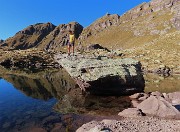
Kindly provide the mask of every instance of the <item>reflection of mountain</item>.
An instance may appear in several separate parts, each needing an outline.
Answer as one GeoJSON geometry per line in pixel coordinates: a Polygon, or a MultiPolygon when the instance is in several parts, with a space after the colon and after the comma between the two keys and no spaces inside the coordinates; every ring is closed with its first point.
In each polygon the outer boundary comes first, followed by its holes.
{"type": "Polygon", "coordinates": [[[5,69],[2,72],[2,68],[0,73],[3,75],[0,75],[3,78],[14,85],[14,87],[20,90],[28,96],[30,96],[34,98],[42,99],[46,100],[51,98],[54,97],[60,99],[66,91],[68,91],[69,88],[73,88],[75,85],[75,83],[74,82],[64,70],[60,70],[52,71],[50,72],[46,71],[35,73],[28,73],[16,70],[17,71],[12,71],[5,69]]]}
{"type": "Polygon", "coordinates": [[[47,100],[53,97],[59,100],[55,106],[54,107],[55,110],[60,112],[61,113],[86,113],[90,114],[103,115],[116,114],[120,111],[131,106],[130,99],[127,97],[116,97],[114,96],[108,97],[88,95],[82,95],[81,92],[80,88],[75,88],[75,84],[74,80],[70,77],[64,69],[56,70],[45,71],[41,71],[34,73],[30,71],[12,70],[5,69],[1,67],[0,68],[0,77],[4,78],[4,79],[13,84],[15,88],[19,89],[22,92],[28,96],[39,99],[47,100]]]}

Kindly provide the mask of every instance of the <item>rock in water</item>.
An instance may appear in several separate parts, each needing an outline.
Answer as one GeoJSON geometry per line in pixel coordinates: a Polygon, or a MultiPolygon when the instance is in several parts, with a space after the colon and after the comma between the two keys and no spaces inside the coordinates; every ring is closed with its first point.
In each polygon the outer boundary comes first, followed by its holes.
{"type": "Polygon", "coordinates": [[[85,91],[92,93],[90,94],[111,95],[112,95],[132,94],[136,92],[142,92],[144,89],[145,84],[143,76],[141,72],[141,65],[139,61],[134,60],[130,58],[122,59],[113,59],[99,60],[96,58],[80,58],[73,60],[67,58],[63,58],[57,60],[63,68],[65,68],[72,78],[74,78],[81,89],[85,91]],[[86,72],[82,72],[82,70],[84,71],[86,72]]]}

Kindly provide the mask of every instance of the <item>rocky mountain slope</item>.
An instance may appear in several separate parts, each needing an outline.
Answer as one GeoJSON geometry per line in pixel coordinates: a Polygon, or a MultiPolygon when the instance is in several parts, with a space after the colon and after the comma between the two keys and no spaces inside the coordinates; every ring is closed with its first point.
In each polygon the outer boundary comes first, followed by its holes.
{"type": "MultiPolygon", "coordinates": [[[[83,53],[87,54],[87,52],[85,51],[90,44],[99,44],[103,47],[106,47],[108,50],[121,55],[123,58],[130,57],[139,60],[142,64],[144,68],[151,71],[159,67],[163,68],[167,66],[169,67],[177,73],[180,73],[179,61],[180,57],[179,51],[180,49],[180,40],[179,36],[180,32],[180,0],[152,0],[148,3],[143,3],[132,9],[127,12],[121,16],[114,14],[107,14],[101,18],[97,20],[89,26],[85,28],[76,22],[72,22],[67,24],[62,24],[57,27],[50,23],[32,25],[18,32],[15,36],[11,37],[4,41],[0,41],[0,48],[15,49],[25,49],[35,47],[41,50],[53,50],[58,51],[63,50],[67,51],[66,46],[68,42],[68,31],[72,30],[75,32],[77,40],[76,43],[76,48],[86,52],[83,53]]],[[[94,52],[97,55],[103,55],[99,53],[102,51],[94,52]]]]}
{"type": "Polygon", "coordinates": [[[109,48],[115,49],[118,48],[131,48],[144,45],[145,44],[152,41],[154,39],[164,35],[180,29],[180,25],[179,14],[180,4],[179,0],[152,0],[151,2],[147,3],[143,3],[127,12],[124,15],[120,16],[116,15],[111,15],[107,14],[103,17],[99,19],[92,24],[88,27],[84,29],[80,37],[79,38],[79,43],[83,45],[92,44],[97,43],[109,48]]]}
{"type": "Polygon", "coordinates": [[[114,14],[113,15],[107,14],[101,18],[100,18],[86,28],[83,29],[83,26],[76,22],[71,22],[67,24],[62,24],[56,27],[56,26],[50,23],[43,23],[31,25],[15,34],[15,36],[9,38],[3,42],[2,40],[0,43],[0,47],[5,47],[13,49],[25,49],[35,47],[42,49],[49,50],[49,49],[54,50],[62,50],[62,46],[66,45],[68,42],[68,31],[71,30],[75,31],[76,37],[78,40],[76,43],[81,46],[86,46],[90,44],[100,44],[110,49],[114,49],[121,48],[125,49],[130,48],[142,46],[153,41],[155,39],[159,38],[159,37],[175,31],[180,30],[180,0],[153,0],[148,3],[143,3],[132,9],[127,12],[121,16],[114,14]]]}
{"type": "Polygon", "coordinates": [[[26,49],[31,48],[35,46],[41,42],[43,38],[47,36],[55,27],[56,26],[50,23],[44,23],[46,24],[41,23],[37,23],[39,24],[31,25],[15,34],[15,36],[9,38],[2,43],[1,46],[5,47],[7,46],[8,48],[15,49],[26,49]]]}
{"type": "Polygon", "coordinates": [[[67,45],[69,37],[68,34],[69,30],[71,30],[75,32],[76,38],[76,39],[78,38],[80,33],[82,32],[83,28],[83,26],[76,22],[71,22],[67,24],[62,24],[58,26],[49,34],[39,43],[37,47],[41,49],[50,50],[58,50],[63,49],[60,47],[67,45]]]}
{"type": "Polygon", "coordinates": [[[31,25],[15,34],[13,37],[11,37],[4,41],[0,41],[0,47],[4,49],[23,49],[23,50],[36,47],[39,49],[46,49],[44,50],[52,49],[56,49],[57,51],[58,47],[60,47],[64,45],[67,45],[68,41],[68,31],[71,30],[75,32],[77,39],[83,28],[80,24],[76,22],[72,22],[67,24],[62,24],[56,27],[56,26],[51,23],[47,22],[49,23],[40,23],[32,25],[31,25]]]}

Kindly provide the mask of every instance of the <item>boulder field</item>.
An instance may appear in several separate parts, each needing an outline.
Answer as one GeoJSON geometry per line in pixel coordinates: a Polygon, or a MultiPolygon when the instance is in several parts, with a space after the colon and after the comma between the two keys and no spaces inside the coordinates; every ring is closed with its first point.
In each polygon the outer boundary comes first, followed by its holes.
{"type": "Polygon", "coordinates": [[[81,126],[76,132],[96,132],[100,131],[115,132],[123,131],[130,132],[138,131],[147,132],[160,132],[158,131],[167,132],[179,132],[180,130],[180,120],[179,122],[180,117],[179,106],[180,96],[178,96],[180,92],[168,93],[169,94],[164,93],[160,94],[162,93],[156,91],[148,94],[144,93],[137,93],[129,97],[133,100],[134,99],[138,101],[136,108],[129,108],[124,110],[118,114],[121,118],[112,120],[108,119],[105,119],[101,121],[96,121],[94,120],[81,126]],[[141,98],[144,97],[143,99],[141,98]]]}

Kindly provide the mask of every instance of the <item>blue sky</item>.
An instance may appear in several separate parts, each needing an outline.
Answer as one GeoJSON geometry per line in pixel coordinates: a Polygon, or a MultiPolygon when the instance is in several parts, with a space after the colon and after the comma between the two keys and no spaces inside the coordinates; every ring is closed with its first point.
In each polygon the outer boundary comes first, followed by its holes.
{"type": "Polygon", "coordinates": [[[121,15],[130,9],[143,2],[148,2],[151,0],[0,0],[0,39],[6,39],[9,37],[14,36],[15,33],[19,31],[32,24],[39,23],[43,23],[50,22],[57,26],[57,25],[71,22],[72,21],[76,21],[78,22],[85,27],[89,26],[92,22],[106,14],[107,12],[111,14],[117,14],[121,15]]]}

